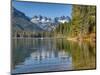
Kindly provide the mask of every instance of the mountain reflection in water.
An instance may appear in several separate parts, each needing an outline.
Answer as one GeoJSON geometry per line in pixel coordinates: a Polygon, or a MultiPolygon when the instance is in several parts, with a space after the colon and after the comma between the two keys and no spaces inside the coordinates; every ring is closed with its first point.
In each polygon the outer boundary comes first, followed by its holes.
{"type": "Polygon", "coordinates": [[[95,49],[95,44],[93,43],[87,42],[89,43],[83,42],[81,43],[68,41],[65,39],[41,39],[37,38],[39,39],[33,38],[35,39],[13,39],[12,54],[13,58],[12,56],[12,73],[19,73],[38,72],[55,71],[69,70],[84,69],[94,69],[95,67],[95,59],[96,61],[95,56],[96,56],[95,49]]]}

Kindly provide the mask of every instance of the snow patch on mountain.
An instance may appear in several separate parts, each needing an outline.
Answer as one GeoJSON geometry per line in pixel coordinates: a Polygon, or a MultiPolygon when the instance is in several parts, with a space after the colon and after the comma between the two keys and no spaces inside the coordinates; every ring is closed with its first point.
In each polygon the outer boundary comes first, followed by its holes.
{"type": "Polygon", "coordinates": [[[40,16],[34,16],[31,20],[31,22],[36,24],[41,28],[44,30],[49,31],[54,30],[59,23],[63,23],[67,22],[67,24],[70,20],[71,19],[67,16],[68,17],[63,16],[59,17],[56,17],[53,19],[43,16],[39,15],[40,16]]]}

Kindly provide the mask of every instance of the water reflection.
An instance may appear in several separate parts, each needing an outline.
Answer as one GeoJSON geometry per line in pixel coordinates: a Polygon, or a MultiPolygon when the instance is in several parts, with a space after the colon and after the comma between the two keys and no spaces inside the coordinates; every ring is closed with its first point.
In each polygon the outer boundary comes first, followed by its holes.
{"type": "Polygon", "coordinates": [[[75,44],[74,42],[71,46],[73,47],[71,47],[72,49],[72,53],[73,63],[73,67],[74,65],[73,69],[95,69],[96,65],[95,61],[96,63],[96,59],[94,58],[96,58],[96,54],[95,49],[96,51],[95,47],[96,49],[95,44],[94,42],[80,42],[82,43],[78,43],[78,47],[76,42],[75,44]],[[73,44],[74,44],[74,45],[73,46],[73,44]]]}
{"type": "Polygon", "coordinates": [[[93,43],[89,43],[91,42],[86,43],[80,42],[81,43],[68,41],[65,39],[13,39],[13,49],[12,53],[13,55],[12,60],[13,58],[12,63],[12,73],[19,73],[36,72],[52,71],[69,70],[82,69],[86,69],[95,68],[95,44],[93,43]]]}

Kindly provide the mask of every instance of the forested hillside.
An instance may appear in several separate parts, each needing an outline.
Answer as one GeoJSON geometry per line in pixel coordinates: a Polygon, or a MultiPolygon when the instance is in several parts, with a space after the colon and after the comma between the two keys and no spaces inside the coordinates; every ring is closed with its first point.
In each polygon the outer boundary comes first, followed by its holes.
{"type": "Polygon", "coordinates": [[[56,34],[60,34],[64,36],[71,37],[76,37],[77,39],[84,38],[91,38],[95,39],[96,25],[96,7],[94,6],[89,6],[77,5],[73,5],[72,12],[72,18],[69,23],[65,23],[61,24],[63,23],[59,24],[60,25],[56,28],[55,32],[56,34]]]}

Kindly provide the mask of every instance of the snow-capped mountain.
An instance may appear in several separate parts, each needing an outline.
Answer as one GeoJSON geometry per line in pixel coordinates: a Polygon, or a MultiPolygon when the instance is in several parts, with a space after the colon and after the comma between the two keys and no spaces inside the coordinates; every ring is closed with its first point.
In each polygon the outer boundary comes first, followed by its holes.
{"type": "Polygon", "coordinates": [[[56,17],[54,18],[55,22],[59,23],[63,23],[67,22],[67,24],[70,20],[71,19],[67,16],[62,16],[60,17],[56,17]]]}
{"type": "Polygon", "coordinates": [[[38,15],[40,16],[34,16],[31,20],[31,22],[36,24],[41,28],[44,30],[49,31],[54,30],[59,23],[63,23],[71,21],[69,20],[71,19],[67,16],[68,17],[63,16],[59,17],[56,17],[53,19],[46,17],[42,16],[38,15]]]}
{"type": "Polygon", "coordinates": [[[52,31],[50,30],[54,29],[54,25],[52,25],[53,22],[51,18],[46,17],[42,16],[35,16],[31,19],[31,23],[32,22],[36,24],[41,28],[44,30],[48,31],[52,31]]]}
{"type": "Polygon", "coordinates": [[[41,16],[34,16],[31,20],[31,22],[36,23],[46,23],[51,22],[51,18],[49,18],[41,16]]]}

